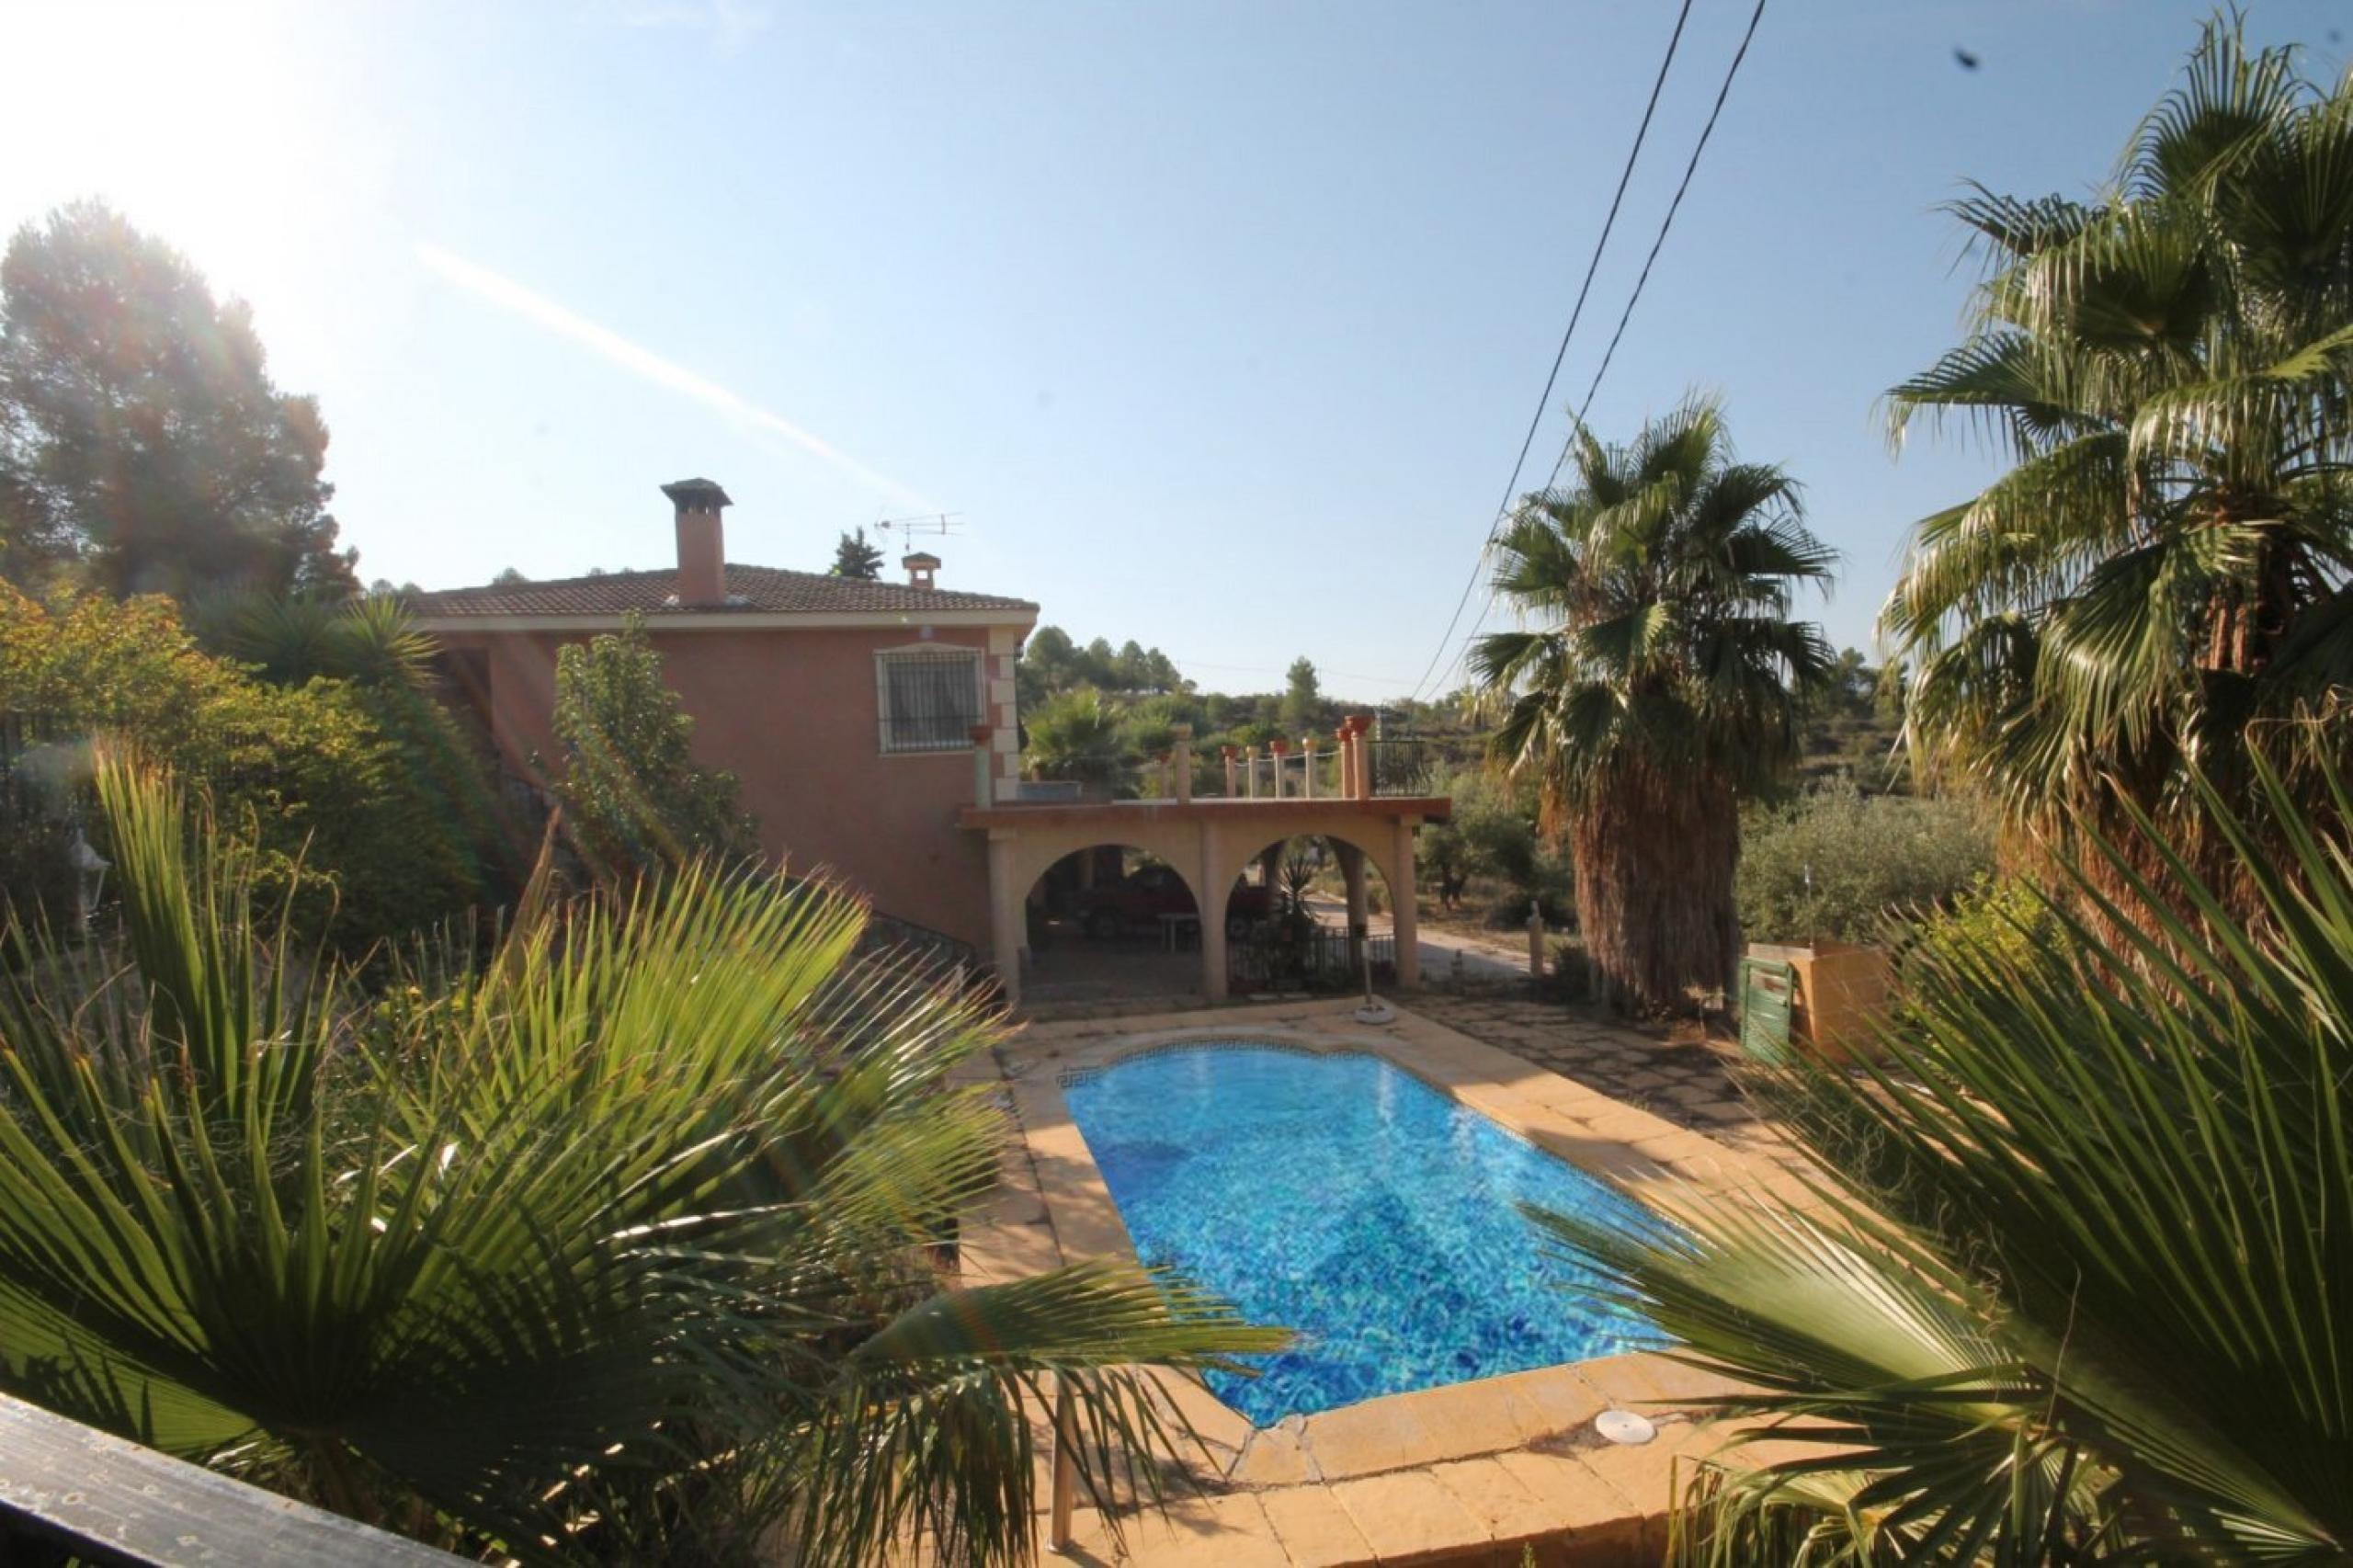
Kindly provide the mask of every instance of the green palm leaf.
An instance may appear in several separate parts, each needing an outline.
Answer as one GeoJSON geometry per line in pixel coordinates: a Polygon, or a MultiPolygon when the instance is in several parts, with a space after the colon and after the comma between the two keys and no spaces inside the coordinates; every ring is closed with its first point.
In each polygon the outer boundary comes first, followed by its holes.
{"type": "Polygon", "coordinates": [[[2145,812],[2133,819],[2140,846],[2098,845],[2103,862],[2066,872],[2116,943],[2053,898],[2057,947],[2028,947],[1953,926],[1917,950],[1883,1063],[1853,1074],[1801,1060],[1760,1077],[1824,1174],[1821,1210],[1682,1195],[1636,1221],[1545,1220],[1700,1363],[1748,1386],[1725,1407],[1801,1455],[1701,1483],[1684,1561],[1723,1562],[1761,1539],[1814,1538],[1852,1562],[2341,1561],[2353,1542],[2353,1320],[2342,1310],[2353,1255],[2353,851],[2342,835],[2353,797],[2326,756],[2290,768],[2257,756],[2264,818],[2282,825],[2283,856],[2202,778],[2198,801],[2259,893],[2261,915],[2244,921],[2145,812]],[[2325,779],[2319,801],[2300,799],[2295,777],[2325,779]]]}
{"type": "Polygon", "coordinates": [[[1059,1378],[1090,1424],[1086,1474],[1101,1488],[1146,1473],[1181,1434],[1148,1402],[1141,1365],[1181,1367],[1281,1343],[1177,1282],[1089,1267],[1002,1288],[941,1293],[931,1262],[995,1179],[1006,1118],[949,1074],[994,1039],[992,1019],[915,974],[856,956],[863,910],[842,893],[692,864],[656,884],[566,907],[536,895],[492,963],[451,961],[376,1000],[295,952],[256,908],[247,882],[162,779],[110,758],[99,784],[124,895],[126,967],[97,970],[28,936],[0,992],[0,1384],[151,1443],[451,1544],[550,1561],[744,1558],[775,1531],[800,1532],[802,1561],[861,1562],[912,1529],[971,1561],[1011,1562],[1031,1544],[1031,1438],[1011,1418],[1059,1378]]]}

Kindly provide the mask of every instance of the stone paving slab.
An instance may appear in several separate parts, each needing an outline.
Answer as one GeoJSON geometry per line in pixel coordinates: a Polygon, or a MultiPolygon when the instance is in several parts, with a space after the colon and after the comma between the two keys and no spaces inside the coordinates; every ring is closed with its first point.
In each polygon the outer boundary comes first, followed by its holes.
{"type": "Polygon", "coordinates": [[[1598,1011],[1533,996],[1523,987],[1472,986],[1458,990],[1424,990],[1412,998],[1415,1012],[1635,1108],[1641,1108],[1711,1139],[1784,1163],[1796,1159],[1773,1126],[1745,1100],[1735,1082],[1736,1055],[1726,1047],[1662,1038],[1612,1020],[1598,1011]]]}
{"type": "MultiPolygon", "coordinates": [[[[1071,1553],[1043,1562],[1316,1564],[1540,1562],[1587,1565],[1655,1559],[1679,1464],[1722,1446],[1731,1435],[1696,1403],[1732,1387],[1655,1354],[1636,1353],[1399,1394],[1256,1428],[1195,1380],[1157,1372],[1161,1402],[1199,1438],[1196,1495],[1176,1497],[1165,1517],[1122,1514],[1118,1540],[1103,1515],[1083,1507],[1071,1553]],[[1640,1408],[1658,1424],[1659,1438],[1640,1448],[1606,1445],[1592,1431],[1593,1417],[1609,1407],[1640,1408]]],[[[1684,1115],[1696,1101],[1660,1095],[1639,1106],[1610,1095],[1600,1073],[1564,1074],[1538,1058],[1563,1044],[1513,1048],[1512,1038],[1538,1031],[1498,1003],[1496,1039],[1404,1010],[1385,1027],[1361,1026],[1345,998],[1032,1024],[998,1050],[997,1062],[1021,1135],[1006,1164],[1017,1187],[966,1217],[961,1250],[969,1278],[1001,1280],[1088,1256],[1134,1257],[1132,1244],[1063,1096],[1063,1075],[1146,1050],[1202,1040],[1260,1040],[1302,1050],[1374,1052],[1576,1165],[1671,1195],[1785,1188],[1791,1176],[1763,1153],[1698,1134],[1684,1115]]],[[[1588,1023],[1597,1058],[1636,1052],[1588,1023]]]]}

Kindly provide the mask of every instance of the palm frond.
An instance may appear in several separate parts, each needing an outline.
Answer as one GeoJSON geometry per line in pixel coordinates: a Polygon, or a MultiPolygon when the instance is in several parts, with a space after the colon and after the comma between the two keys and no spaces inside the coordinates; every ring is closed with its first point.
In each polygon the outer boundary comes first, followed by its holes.
{"type": "Polygon", "coordinates": [[[690,1538],[714,1551],[778,1527],[808,1528],[804,1559],[853,1562],[916,1528],[972,1561],[1009,1562],[1029,1546],[1034,1471],[1006,1416],[1057,1376],[1124,1465],[1156,1466],[1179,1436],[1148,1411],[1140,1365],[1185,1369],[1280,1342],[1178,1281],[1086,1267],[1004,1288],[941,1293],[928,1260],[994,1181],[1005,1115],[948,1075],[994,1038],[995,1020],[919,973],[858,954],[864,908],[838,891],[692,862],[662,880],[566,906],[536,895],[494,959],[371,1000],[299,953],[256,907],[249,880],[162,778],[110,756],[98,777],[124,899],[127,964],[63,996],[6,978],[0,996],[0,1383],[144,1440],[357,1513],[529,1560],[627,1559],[690,1538]]]}

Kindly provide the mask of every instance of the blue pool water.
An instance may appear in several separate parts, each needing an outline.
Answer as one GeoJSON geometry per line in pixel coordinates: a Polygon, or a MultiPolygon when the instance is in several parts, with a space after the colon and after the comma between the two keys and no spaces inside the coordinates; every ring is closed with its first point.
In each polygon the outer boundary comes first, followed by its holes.
{"type": "Polygon", "coordinates": [[[1626,1201],[1606,1187],[1383,1061],[1368,1055],[1315,1056],[1267,1048],[1209,1045],[1134,1057],[1069,1085],[1065,1097],[1144,1263],[1173,1267],[1233,1301],[1249,1320],[1292,1328],[1298,1342],[1282,1354],[1249,1358],[1260,1375],[1209,1374],[1213,1392],[1259,1426],[1374,1397],[1656,1345],[1655,1331],[1592,1300],[1580,1267],[1516,1210],[1519,1202],[1563,1212],[1622,1208],[1626,1201]]]}

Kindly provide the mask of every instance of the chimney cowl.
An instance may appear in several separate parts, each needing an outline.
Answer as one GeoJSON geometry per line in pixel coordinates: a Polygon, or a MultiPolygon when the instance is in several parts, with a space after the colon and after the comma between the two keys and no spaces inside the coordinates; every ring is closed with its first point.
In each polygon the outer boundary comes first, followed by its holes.
{"type": "Polygon", "coordinates": [[[713,607],[727,603],[722,509],[733,503],[722,487],[709,479],[694,478],[664,484],[661,491],[674,502],[677,567],[676,602],[683,607],[713,607]]]}
{"type": "Polygon", "coordinates": [[[907,573],[908,586],[927,590],[936,589],[936,574],[941,564],[939,558],[927,552],[917,551],[903,556],[902,564],[907,573]]]}

